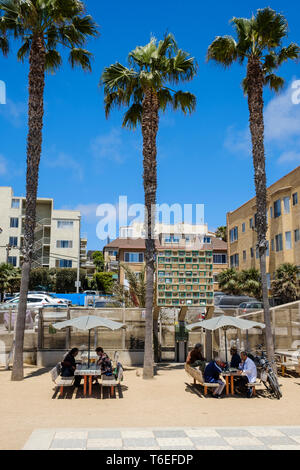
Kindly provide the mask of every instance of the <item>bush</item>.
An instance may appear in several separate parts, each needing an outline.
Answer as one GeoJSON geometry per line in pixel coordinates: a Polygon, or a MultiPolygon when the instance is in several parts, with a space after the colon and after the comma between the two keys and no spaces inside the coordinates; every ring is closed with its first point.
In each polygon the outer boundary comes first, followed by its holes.
{"type": "Polygon", "coordinates": [[[97,290],[98,290],[106,294],[111,294],[113,289],[114,280],[113,279],[113,273],[105,272],[94,273],[94,278],[93,278],[97,286],[97,290]]]}

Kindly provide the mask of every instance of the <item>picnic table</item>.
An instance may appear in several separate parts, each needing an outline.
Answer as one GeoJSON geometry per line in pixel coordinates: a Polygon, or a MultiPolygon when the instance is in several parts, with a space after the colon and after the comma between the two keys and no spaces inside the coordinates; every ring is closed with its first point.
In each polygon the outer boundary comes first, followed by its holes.
{"type": "Polygon", "coordinates": [[[275,350],[275,354],[279,356],[280,356],[279,365],[281,366],[281,370],[282,376],[284,376],[287,368],[290,367],[295,367],[296,370],[299,374],[300,368],[300,350],[298,349],[289,349],[285,350],[275,350]]]}
{"type": "Polygon", "coordinates": [[[246,375],[243,371],[241,375],[240,372],[238,369],[231,369],[233,370],[225,371],[221,374],[224,378],[225,376],[226,386],[226,393],[227,397],[229,394],[229,386],[231,389],[231,394],[234,395],[234,377],[239,377],[244,376],[246,375]],[[230,380],[230,387],[229,384],[229,378],[230,380]]]}
{"type": "Polygon", "coordinates": [[[90,364],[89,369],[87,364],[79,364],[76,369],[74,373],[74,375],[79,376],[83,376],[84,380],[84,396],[86,396],[87,392],[87,383],[89,383],[89,396],[93,395],[92,394],[92,381],[93,377],[97,376],[101,376],[101,367],[95,364],[90,364]]]}

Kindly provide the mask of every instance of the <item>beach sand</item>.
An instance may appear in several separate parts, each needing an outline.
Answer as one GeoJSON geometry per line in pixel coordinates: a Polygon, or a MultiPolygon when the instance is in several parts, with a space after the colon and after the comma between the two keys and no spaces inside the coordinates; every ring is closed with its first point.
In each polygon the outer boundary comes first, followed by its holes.
{"type": "Polygon", "coordinates": [[[140,427],[231,426],[300,425],[300,408],[299,404],[300,384],[300,377],[280,377],[279,381],[282,385],[283,398],[279,400],[262,397],[248,399],[238,396],[215,400],[209,396],[205,398],[199,394],[201,387],[192,387],[192,378],[187,375],[182,365],[170,364],[159,366],[158,373],[153,380],[143,380],[142,375],[138,376],[136,368],[125,371],[122,386],[122,398],[117,395],[116,399],[99,399],[99,388],[94,386],[92,398],[82,398],[82,389],[77,395],[75,390],[70,398],[53,398],[55,391],[48,369],[40,369],[30,366],[25,367],[26,378],[21,382],[10,382],[11,372],[0,369],[0,413],[1,419],[0,450],[22,449],[33,431],[42,428],[84,428],[97,427],[101,428],[140,427]]]}

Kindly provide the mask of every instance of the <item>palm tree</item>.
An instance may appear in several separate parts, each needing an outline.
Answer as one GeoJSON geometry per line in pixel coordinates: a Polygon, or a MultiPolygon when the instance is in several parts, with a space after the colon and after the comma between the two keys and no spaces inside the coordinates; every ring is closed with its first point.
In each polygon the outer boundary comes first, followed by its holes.
{"type": "Polygon", "coordinates": [[[123,122],[124,127],[134,128],[141,123],[143,142],[144,191],[145,195],[146,269],[146,310],[145,349],[143,378],[153,378],[153,305],[155,252],[154,229],[155,225],[157,180],[157,155],[156,140],[159,124],[159,111],[165,111],[168,106],[175,110],[179,109],[186,113],[190,113],[195,109],[196,99],[194,95],[188,92],[172,90],[171,86],[192,79],[196,73],[196,64],[194,58],[190,57],[188,53],[178,49],[175,39],[170,33],[162,41],[158,42],[153,37],[147,45],[138,47],[130,53],[128,59],[130,68],[124,66],[118,62],[104,69],[100,82],[104,85],[106,117],[113,107],[127,107],[123,122]]]}
{"type": "Polygon", "coordinates": [[[145,307],[146,291],[145,266],[144,266],[138,277],[127,264],[121,262],[120,267],[125,271],[129,286],[128,288],[116,282],[113,288],[113,293],[118,301],[123,303],[127,307],[136,307],[143,308],[145,307]]]}
{"type": "Polygon", "coordinates": [[[221,239],[225,242],[227,242],[227,227],[225,226],[222,226],[218,227],[215,233],[215,235],[216,237],[221,239]]]}
{"type": "Polygon", "coordinates": [[[72,66],[79,65],[85,70],[91,70],[91,54],[84,48],[87,38],[97,34],[96,26],[91,16],[85,15],[83,2],[76,0],[0,0],[0,47],[5,56],[9,53],[9,43],[10,37],[16,39],[22,43],[17,55],[18,59],[22,61],[29,57],[29,90],[28,113],[27,164],[26,189],[26,208],[21,288],[16,330],[16,344],[15,355],[12,373],[12,380],[23,380],[23,349],[27,296],[30,272],[32,260],[36,219],[36,203],[38,184],[38,176],[42,145],[42,135],[44,108],[43,102],[46,72],[53,72],[61,66],[62,60],[58,47],[62,46],[70,49],[69,60],[72,66]]]}
{"type": "Polygon", "coordinates": [[[275,274],[275,278],[272,282],[272,293],[274,297],[279,297],[283,303],[288,303],[294,301],[296,301],[299,295],[298,281],[297,277],[300,272],[300,269],[296,265],[289,263],[282,263],[276,270],[275,274]]]}
{"type": "Polygon", "coordinates": [[[285,17],[270,8],[265,8],[257,11],[256,15],[249,19],[241,18],[233,18],[232,22],[236,32],[237,40],[230,36],[216,37],[208,49],[207,59],[216,61],[225,67],[229,67],[235,62],[242,64],[247,61],[247,75],[243,82],[244,91],[248,97],[248,105],[250,117],[250,129],[252,140],[252,149],[255,179],[257,214],[257,245],[259,252],[265,322],[266,326],[266,343],[269,360],[274,360],[274,348],[272,335],[266,271],[266,260],[267,242],[266,238],[267,226],[266,210],[267,204],[264,138],[264,124],[263,109],[264,105],[263,90],[266,85],[277,92],[284,86],[284,80],[275,74],[276,70],[289,59],[296,60],[299,56],[300,50],[297,44],[291,43],[287,47],[283,47],[283,40],[287,37],[288,27],[285,17]]]}
{"type": "Polygon", "coordinates": [[[10,290],[10,293],[16,287],[18,283],[20,283],[21,276],[20,275],[20,269],[16,268],[9,264],[1,263],[0,266],[0,303],[2,299],[2,296],[6,290],[10,290]]]}
{"type": "Polygon", "coordinates": [[[251,269],[239,271],[239,282],[241,286],[243,293],[249,295],[253,296],[257,299],[261,299],[262,295],[261,289],[262,291],[261,276],[259,270],[258,270],[254,268],[249,268],[251,269]]]}
{"type": "Polygon", "coordinates": [[[237,270],[233,268],[229,268],[224,270],[218,274],[218,282],[220,290],[230,295],[241,295],[242,291],[241,286],[239,282],[239,274],[237,270]]]}

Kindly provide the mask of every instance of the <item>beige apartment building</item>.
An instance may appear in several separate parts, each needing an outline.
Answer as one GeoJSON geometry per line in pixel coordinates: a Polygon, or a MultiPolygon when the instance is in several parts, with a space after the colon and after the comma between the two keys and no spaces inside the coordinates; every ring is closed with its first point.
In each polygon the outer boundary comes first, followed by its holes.
{"type": "MultiPolygon", "coordinates": [[[[300,165],[297,168],[267,188],[267,219],[268,225],[267,238],[268,242],[267,261],[267,270],[269,282],[273,279],[274,273],[278,266],[285,262],[292,263],[300,267],[300,165]]],[[[234,211],[227,214],[228,245],[228,254],[230,266],[235,267],[240,270],[253,267],[259,269],[259,260],[258,251],[256,248],[257,238],[256,229],[256,198],[253,198],[234,211]]]]}
{"type": "MultiPolygon", "coordinates": [[[[219,288],[216,277],[220,272],[228,267],[227,250],[227,244],[208,231],[206,225],[202,226],[185,227],[173,226],[160,226],[157,231],[158,236],[156,242],[157,258],[156,275],[158,286],[157,292],[158,296],[157,305],[191,305],[200,306],[211,305],[213,301],[213,291],[219,288]]],[[[120,284],[127,286],[126,274],[120,263],[125,264],[138,276],[145,266],[145,241],[142,236],[142,227],[125,227],[120,229],[120,237],[104,247],[105,270],[118,273],[120,284]]]]}
{"type": "MultiPolygon", "coordinates": [[[[54,210],[54,203],[53,199],[47,198],[38,198],[36,210],[36,223],[34,253],[32,267],[35,268],[41,267],[52,268],[56,267],[61,268],[76,268],[78,264],[79,255],[81,266],[84,267],[87,259],[86,251],[87,245],[87,238],[80,238],[80,225],[81,215],[79,211],[59,210],[54,210]]],[[[0,263],[7,262],[13,266],[20,267],[22,263],[22,254],[21,249],[23,244],[26,198],[15,196],[11,187],[0,187],[0,263]]]]}

